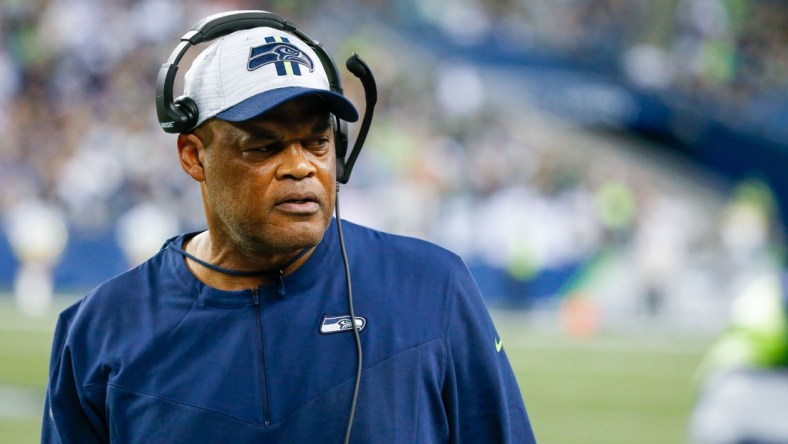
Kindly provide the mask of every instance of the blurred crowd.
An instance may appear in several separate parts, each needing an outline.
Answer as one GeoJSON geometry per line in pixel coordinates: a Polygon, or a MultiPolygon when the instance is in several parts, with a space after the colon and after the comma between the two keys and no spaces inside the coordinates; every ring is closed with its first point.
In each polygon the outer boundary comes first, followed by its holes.
{"type": "MultiPolygon", "coordinates": [[[[774,236],[774,208],[767,189],[752,181],[732,190],[656,159],[635,156],[637,142],[558,121],[523,102],[517,109],[492,100],[504,86],[468,60],[443,59],[420,48],[418,39],[399,30],[420,21],[437,26],[461,44],[480,39],[507,39],[524,50],[554,51],[622,67],[641,83],[723,97],[758,95],[786,86],[786,3],[778,1],[673,0],[662,2],[602,0],[563,2],[532,0],[438,2],[328,1],[313,5],[301,0],[274,0],[264,7],[293,21],[309,35],[320,39],[340,65],[354,50],[367,60],[376,75],[380,98],[372,131],[349,185],[341,190],[343,217],[382,229],[426,238],[457,251],[469,261],[502,270],[514,281],[525,282],[548,270],[574,269],[571,290],[604,293],[619,308],[628,304],[665,310],[665,294],[725,296],[734,281],[763,268],[774,236]],[[615,271],[616,280],[598,271],[600,262],[615,271]]],[[[204,228],[199,188],[178,168],[174,138],[159,129],[152,100],[156,75],[180,36],[200,18],[223,10],[260,8],[256,2],[237,0],[7,0],[0,5],[0,213],[6,216],[33,200],[60,213],[70,232],[93,233],[112,230],[129,251],[144,233],[154,233],[151,245],[159,245],[168,233],[204,228]]],[[[345,93],[363,108],[363,92],[356,78],[344,77],[345,93]]],[[[132,263],[147,255],[148,250],[130,253],[132,263]]],[[[679,304],[698,304],[698,299],[674,299],[679,304]]]]}
{"type": "Polygon", "coordinates": [[[774,94],[781,95],[776,99],[785,101],[788,87],[788,6],[782,0],[583,0],[579,1],[511,0],[488,2],[467,0],[445,4],[437,1],[412,3],[425,19],[441,27],[456,38],[467,42],[489,40],[491,35],[502,40],[517,41],[518,45],[540,51],[556,51],[605,70],[619,71],[634,83],[675,93],[679,91],[699,100],[735,106],[750,100],[775,100],[774,94]]]}

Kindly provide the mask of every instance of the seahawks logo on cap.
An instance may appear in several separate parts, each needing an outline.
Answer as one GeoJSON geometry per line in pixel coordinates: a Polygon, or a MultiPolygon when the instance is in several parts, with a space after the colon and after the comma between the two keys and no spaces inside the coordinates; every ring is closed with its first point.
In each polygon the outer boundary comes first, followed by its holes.
{"type": "MultiPolygon", "coordinates": [[[[351,317],[348,315],[344,315],[332,316],[324,315],[319,330],[321,334],[329,334],[347,332],[352,332],[352,326],[351,317]]],[[[366,325],[366,318],[359,316],[355,316],[356,325],[359,332],[363,330],[366,325]]]]}
{"type": "Polygon", "coordinates": [[[285,37],[266,37],[267,44],[251,48],[247,68],[250,72],[268,64],[275,64],[278,76],[291,75],[301,75],[301,69],[299,65],[305,66],[310,72],[314,71],[314,64],[307,54],[293,44],[285,37]]]}

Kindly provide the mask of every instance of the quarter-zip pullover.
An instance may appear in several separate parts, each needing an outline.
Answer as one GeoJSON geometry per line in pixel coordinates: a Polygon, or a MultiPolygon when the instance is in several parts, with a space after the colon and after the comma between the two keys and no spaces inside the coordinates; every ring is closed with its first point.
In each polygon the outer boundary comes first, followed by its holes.
{"type": "MultiPolygon", "coordinates": [[[[355,373],[355,346],[349,326],[345,277],[333,220],[320,244],[304,264],[277,283],[244,291],[221,291],[203,284],[188,270],[182,256],[167,245],[182,246],[189,234],[172,238],[156,256],[132,270],[104,283],[61,314],[54,338],[42,438],[45,443],[296,443],[341,442],[348,416],[355,373]],[[288,290],[282,296],[279,284],[288,290]]],[[[356,316],[360,319],[364,366],[351,443],[529,443],[535,441],[517,383],[475,282],[461,260],[454,254],[424,241],[387,234],[343,222],[351,272],[356,316]]]]}

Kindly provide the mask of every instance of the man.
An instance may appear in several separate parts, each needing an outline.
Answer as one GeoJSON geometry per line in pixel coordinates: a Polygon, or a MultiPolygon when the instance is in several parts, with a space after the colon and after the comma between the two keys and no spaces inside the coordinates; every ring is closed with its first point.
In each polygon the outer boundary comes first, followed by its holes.
{"type": "MultiPolygon", "coordinates": [[[[220,38],[198,56],[185,79],[185,94],[193,99],[200,113],[195,129],[179,134],[177,144],[181,167],[201,186],[208,230],[172,238],[157,255],[134,269],[100,285],[79,302],[62,313],[55,333],[42,442],[189,442],[270,442],[293,443],[339,442],[346,429],[353,390],[356,355],[339,239],[332,213],[336,202],[335,118],[354,122],[358,116],[353,104],[329,89],[325,71],[313,50],[293,34],[259,26],[220,38]],[[292,68],[276,66],[282,58],[260,59],[260,48],[271,42],[285,42],[292,68]]],[[[510,365],[472,277],[458,256],[423,241],[386,234],[345,222],[344,227],[364,366],[350,442],[387,443],[530,443],[535,439],[510,365]]]]}

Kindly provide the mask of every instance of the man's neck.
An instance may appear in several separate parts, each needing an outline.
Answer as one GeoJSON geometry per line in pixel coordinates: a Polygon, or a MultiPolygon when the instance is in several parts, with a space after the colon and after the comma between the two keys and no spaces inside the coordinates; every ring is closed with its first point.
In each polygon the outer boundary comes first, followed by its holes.
{"type": "Polygon", "coordinates": [[[260,255],[245,254],[241,248],[219,245],[208,230],[184,241],[183,250],[198,260],[184,256],[188,269],[201,281],[207,285],[217,289],[230,291],[254,288],[275,282],[280,275],[287,275],[298,269],[309,257],[315,248],[301,249],[284,254],[260,255]]]}

